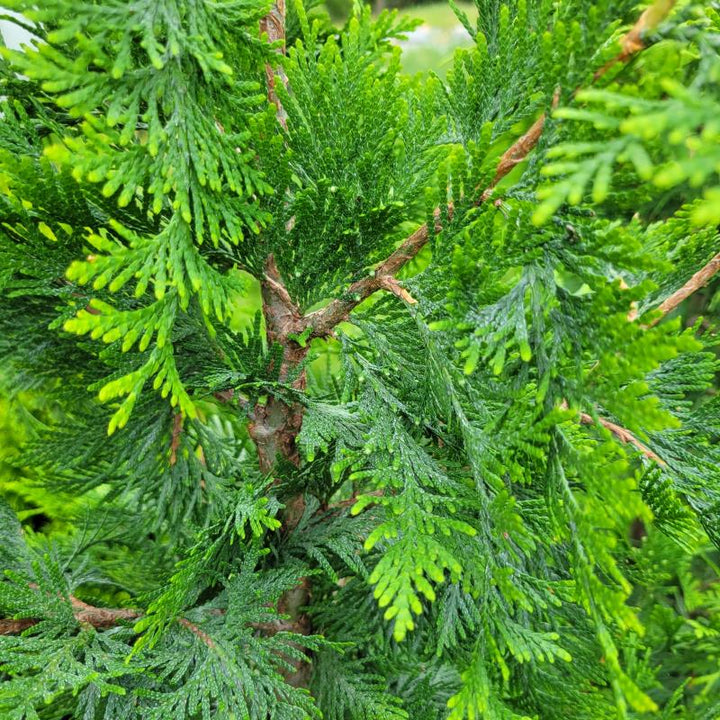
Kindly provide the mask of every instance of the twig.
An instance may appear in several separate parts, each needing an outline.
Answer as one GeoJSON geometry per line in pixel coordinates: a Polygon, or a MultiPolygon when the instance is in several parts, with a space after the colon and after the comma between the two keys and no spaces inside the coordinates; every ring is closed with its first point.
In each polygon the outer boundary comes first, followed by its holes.
{"type": "MultiPolygon", "coordinates": [[[[418,254],[428,241],[430,236],[427,225],[422,225],[403,242],[375,271],[373,275],[358,281],[349,286],[341,298],[334,299],[326,307],[303,317],[306,327],[312,327],[312,337],[324,337],[330,334],[337,324],[347,319],[350,313],[366,298],[381,289],[389,289],[384,277],[395,276],[400,269],[418,254]]],[[[670,11],[677,0],[656,0],[652,6],[644,11],[636,23],[621,40],[621,52],[610,62],[595,73],[594,80],[598,80],[616,63],[625,62],[645,48],[643,34],[657,26],[670,11]]],[[[493,180],[478,196],[475,204],[479,205],[488,199],[499,182],[534,149],[541,136],[547,116],[544,112],[523,136],[518,139],[501,157],[493,180]]],[[[442,229],[440,221],[441,211],[438,207],[434,212],[436,232],[442,229]]],[[[553,100],[553,108],[557,105],[560,92],[556,91],[553,100]]],[[[449,214],[452,215],[452,206],[448,206],[449,214]]]]}
{"type": "MultiPolygon", "coordinates": [[[[498,183],[513,170],[515,166],[524,160],[540,139],[546,119],[546,115],[544,112],[535,122],[526,133],[517,140],[501,157],[497,167],[496,173],[492,181],[482,193],[476,202],[476,206],[489,199],[498,183]]],[[[554,92],[552,104],[553,109],[558,106],[560,94],[559,89],[554,92]]]]}
{"type": "MultiPolygon", "coordinates": [[[[371,295],[379,290],[400,287],[388,282],[388,278],[393,278],[401,268],[416,256],[429,240],[428,224],[424,224],[411,234],[375,271],[373,275],[357,281],[348,287],[343,297],[332,300],[326,307],[307,315],[303,319],[306,327],[312,327],[312,337],[325,337],[341,322],[347,319],[351,311],[371,295]]],[[[434,211],[436,231],[441,231],[440,217],[441,213],[439,208],[434,211]]],[[[448,207],[448,214],[452,217],[453,207],[451,203],[448,207]]]]}
{"type": "MultiPolygon", "coordinates": [[[[142,615],[139,611],[123,608],[100,608],[89,605],[71,596],[70,601],[74,611],[74,616],[78,623],[91,625],[97,629],[106,629],[114,626],[123,621],[128,621],[136,619],[142,615]]],[[[34,618],[25,618],[21,619],[0,619],[0,635],[6,635],[17,634],[39,623],[42,619],[34,618]]]]}
{"type": "MultiPolygon", "coordinates": [[[[611,421],[601,417],[596,418],[585,412],[580,412],[577,417],[582,425],[593,425],[598,424],[607,429],[620,440],[625,443],[634,445],[642,453],[648,458],[656,462],[661,465],[665,466],[666,464],[655,452],[650,449],[639,440],[627,429],[611,421]]],[[[560,408],[566,411],[569,407],[567,401],[563,400],[560,404],[560,408]]]]}
{"type": "Polygon", "coordinates": [[[604,418],[598,417],[597,420],[587,413],[581,412],[579,416],[580,423],[584,425],[592,425],[599,424],[608,430],[622,442],[627,444],[631,444],[637,448],[643,455],[663,466],[667,465],[658,455],[639,440],[629,431],[625,428],[604,418]]]}
{"type": "MultiPolygon", "coordinates": [[[[73,614],[79,624],[90,625],[96,629],[107,629],[115,626],[124,621],[128,622],[142,616],[141,612],[123,608],[100,608],[87,605],[74,598],[70,598],[73,606],[83,605],[85,609],[79,609],[73,614]]],[[[22,619],[0,619],[0,635],[17,635],[42,621],[37,618],[26,618],[22,619]]],[[[215,643],[211,637],[197,626],[184,618],[176,618],[179,624],[194,634],[211,649],[215,649],[215,643]]]]}
{"type": "Polygon", "coordinates": [[[261,622],[255,622],[249,623],[249,626],[256,630],[264,633],[265,635],[270,636],[274,635],[280,632],[289,632],[296,633],[298,630],[296,621],[294,622],[283,620],[275,620],[277,621],[261,622]]]}
{"type": "Polygon", "coordinates": [[[720,253],[718,253],[702,268],[698,271],[679,289],[663,301],[658,308],[660,314],[651,321],[646,327],[652,327],[656,325],[668,314],[682,303],[686,299],[695,292],[707,284],[720,270],[720,253]]]}
{"type": "Polygon", "coordinates": [[[417,302],[407,290],[401,286],[399,282],[395,277],[386,275],[379,278],[382,288],[409,304],[416,304],[417,302]]]}
{"type": "Polygon", "coordinates": [[[10,619],[0,619],[0,636],[5,635],[11,635],[18,634],[38,623],[38,621],[34,619],[20,619],[16,620],[10,619]]]}
{"type": "Polygon", "coordinates": [[[233,401],[235,394],[235,390],[231,388],[225,390],[213,392],[213,396],[219,401],[225,403],[229,403],[233,401]]]}
{"type": "Polygon", "coordinates": [[[216,645],[213,639],[196,625],[185,618],[180,617],[176,619],[180,625],[184,627],[194,634],[206,645],[211,649],[215,649],[216,645]]]}

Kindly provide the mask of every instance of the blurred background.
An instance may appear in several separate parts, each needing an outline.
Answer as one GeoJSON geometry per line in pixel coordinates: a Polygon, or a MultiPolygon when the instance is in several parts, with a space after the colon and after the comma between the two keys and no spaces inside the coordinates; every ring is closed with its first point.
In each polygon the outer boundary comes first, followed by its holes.
{"type": "MultiPolygon", "coordinates": [[[[385,9],[397,9],[401,15],[422,21],[421,25],[411,33],[403,44],[403,68],[409,73],[433,71],[444,77],[450,62],[455,48],[471,44],[471,38],[459,21],[446,1],[402,0],[374,0],[373,9],[376,14],[385,9]]],[[[325,0],[325,5],[334,23],[341,25],[349,15],[352,7],[352,0],[325,0]]],[[[455,3],[474,23],[477,12],[475,5],[471,2],[460,2],[455,3]]]]}

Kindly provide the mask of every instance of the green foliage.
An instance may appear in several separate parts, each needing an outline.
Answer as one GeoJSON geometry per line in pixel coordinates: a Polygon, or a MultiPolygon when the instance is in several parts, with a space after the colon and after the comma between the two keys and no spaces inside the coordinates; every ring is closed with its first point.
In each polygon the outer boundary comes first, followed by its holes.
{"type": "Polygon", "coordinates": [[[364,720],[405,720],[410,716],[402,709],[400,699],[388,693],[385,688],[386,682],[384,677],[368,673],[362,661],[340,661],[333,655],[320,655],[316,662],[317,667],[313,681],[313,687],[324,718],[331,720],[343,720],[348,717],[362,718],[364,720]]]}
{"type": "Polygon", "coordinates": [[[535,212],[534,221],[542,223],[566,200],[575,206],[581,202],[591,182],[592,202],[601,203],[609,196],[614,167],[626,168],[638,178],[665,192],[681,187],[685,203],[697,195],[701,198],[692,208],[691,219],[694,226],[711,226],[720,223],[720,190],[717,185],[718,146],[718,82],[720,70],[716,49],[720,23],[717,7],[710,6],[704,11],[690,5],[645,60],[648,69],[656,74],[643,74],[637,85],[630,83],[606,88],[584,89],[576,95],[580,107],[563,107],[555,112],[557,118],[591,124],[594,132],[588,133],[587,128],[569,130],[575,136],[547,151],[551,161],[541,171],[546,176],[563,176],[541,190],[539,196],[546,199],[535,212]],[[687,41],[691,36],[694,40],[689,48],[687,41]]]}
{"type": "MultiPolygon", "coordinates": [[[[244,235],[257,231],[267,218],[254,199],[273,190],[254,165],[253,152],[247,145],[256,124],[262,124],[260,84],[252,77],[267,50],[255,33],[236,31],[259,21],[267,9],[263,4],[190,5],[174,2],[133,4],[129,16],[124,2],[101,8],[90,3],[77,7],[68,21],[64,2],[45,3],[39,11],[21,2],[10,4],[47,29],[47,42],[25,52],[5,53],[17,69],[51,96],[72,123],[42,150],[60,168],[68,168],[77,181],[103,184],[99,195],[114,199],[120,209],[134,204],[138,213],[156,218],[152,231],[139,233],[123,225],[120,218],[108,218],[106,227],[83,239],[93,253],[69,266],[66,277],[82,286],[92,280],[95,291],[107,287],[112,297],[130,283],[137,307],[118,307],[117,301],[90,307],[65,324],[65,330],[118,344],[121,336],[123,353],[137,346],[141,359],[134,368],[102,387],[103,401],[124,397],[107,430],[125,426],[144,385],[149,381],[191,418],[198,412],[179,378],[171,332],[180,311],[186,311],[193,297],[211,331],[211,317],[221,321],[230,313],[228,294],[233,292],[226,278],[204,260],[198,248],[205,240],[240,259],[253,257],[244,235]],[[150,302],[146,295],[150,285],[156,301],[150,302]]],[[[41,222],[38,227],[51,242],[57,237],[52,224],[41,222]]],[[[7,183],[11,197],[15,186],[11,177],[7,183]]]]}
{"type": "Polygon", "coordinates": [[[211,718],[216,710],[239,717],[301,718],[319,716],[305,691],[282,686],[280,651],[287,658],[302,656],[296,641],[316,649],[318,643],[310,638],[281,633],[262,641],[254,638],[250,623],[272,619],[272,612],[255,604],[259,595],[271,600],[289,581],[274,574],[264,577],[253,572],[253,558],[249,557],[238,568],[217,599],[202,612],[195,610],[191,619],[182,618],[151,651],[146,651],[140,659],[127,660],[128,642],[135,634],[130,627],[118,627],[104,634],[76,625],[59,565],[46,557],[33,563],[33,574],[12,574],[11,585],[3,584],[1,602],[4,611],[20,616],[43,617],[44,621],[33,627],[32,637],[0,637],[3,654],[3,672],[18,676],[4,684],[0,707],[8,718],[37,717],[35,706],[56,703],[70,695],[77,697],[77,711],[91,717],[161,718],[175,716],[211,718]],[[42,668],[41,681],[26,674],[42,668]],[[80,631],[69,638],[60,636],[74,627],[80,631]],[[27,578],[37,578],[37,585],[30,589],[27,578]],[[222,618],[223,631],[218,630],[218,617],[222,618]],[[204,623],[198,620],[201,616],[211,621],[204,623]],[[223,634],[223,640],[210,639],[223,634]]]}
{"type": "Polygon", "coordinates": [[[287,14],[287,53],[269,45],[258,26],[271,7],[263,0],[11,1],[37,33],[32,48],[3,52],[0,67],[0,495],[0,719],[454,720],[663,718],[706,720],[720,716],[720,531],[720,413],[715,324],[664,316],[658,307],[718,252],[718,4],[684,2],[638,37],[643,52],[622,52],[622,38],[639,13],[625,0],[476,0],[477,22],[455,7],[474,44],[457,52],[446,79],[402,75],[399,44],[416,23],[356,5],[344,28],[335,31],[314,3],[293,2],[287,14]],[[315,319],[339,306],[332,333],[316,332],[315,319]],[[372,274],[390,256],[396,279],[372,274]],[[525,135],[543,113],[542,135],[525,135]]]}

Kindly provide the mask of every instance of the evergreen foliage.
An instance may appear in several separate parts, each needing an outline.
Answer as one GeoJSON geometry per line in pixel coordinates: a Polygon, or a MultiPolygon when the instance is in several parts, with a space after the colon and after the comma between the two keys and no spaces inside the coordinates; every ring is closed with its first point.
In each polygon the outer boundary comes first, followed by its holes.
{"type": "Polygon", "coordinates": [[[36,39],[19,52],[2,48],[0,67],[0,413],[0,719],[472,720],[640,718],[712,720],[720,716],[720,410],[713,322],[682,326],[679,305],[720,270],[718,137],[720,5],[659,0],[643,8],[625,0],[477,0],[477,23],[454,9],[475,42],[457,53],[447,78],[402,75],[399,42],[414,24],[358,5],[343,29],[334,30],[315,3],[262,0],[5,0],[36,39]]]}

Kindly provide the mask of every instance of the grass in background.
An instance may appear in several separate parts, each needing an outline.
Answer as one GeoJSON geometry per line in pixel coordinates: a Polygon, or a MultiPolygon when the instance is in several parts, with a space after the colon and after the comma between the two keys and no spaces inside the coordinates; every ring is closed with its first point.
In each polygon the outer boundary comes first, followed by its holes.
{"type": "MultiPolygon", "coordinates": [[[[403,44],[403,69],[410,74],[433,71],[439,75],[444,76],[451,62],[455,48],[472,45],[472,40],[460,23],[447,2],[439,2],[428,4],[410,6],[399,10],[403,16],[420,19],[424,22],[403,44]]],[[[466,13],[473,23],[477,15],[476,5],[466,2],[459,2],[458,6],[466,13]]]]}
{"type": "MultiPolygon", "coordinates": [[[[434,2],[436,3],[422,4],[410,6],[401,9],[400,12],[403,16],[423,20],[424,23],[432,27],[442,30],[451,30],[460,23],[447,2],[434,2]]],[[[461,10],[466,13],[473,23],[477,15],[477,9],[474,4],[467,2],[456,3],[461,10]]]]}

